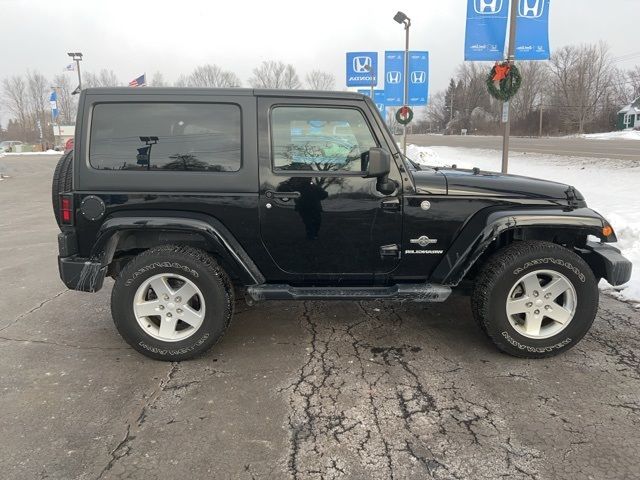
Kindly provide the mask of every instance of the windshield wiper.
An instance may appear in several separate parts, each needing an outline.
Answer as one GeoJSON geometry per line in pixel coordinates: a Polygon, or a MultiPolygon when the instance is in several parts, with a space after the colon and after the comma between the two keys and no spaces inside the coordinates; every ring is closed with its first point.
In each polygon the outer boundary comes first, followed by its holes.
{"type": "Polygon", "coordinates": [[[400,155],[405,159],[417,170],[422,170],[421,166],[417,163],[405,155],[401,153],[400,155]]]}

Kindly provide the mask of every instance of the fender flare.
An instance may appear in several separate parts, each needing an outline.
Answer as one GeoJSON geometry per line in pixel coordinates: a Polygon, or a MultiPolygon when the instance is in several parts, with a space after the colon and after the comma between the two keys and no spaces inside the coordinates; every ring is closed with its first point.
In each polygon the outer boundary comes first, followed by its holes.
{"type": "Polygon", "coordinates": [[[608,242],[616,242],[615,233],[609,237],[603,238],[602,229],[609,224],[600,214],[588,208],[581,208],[572,210],[559,208],[541,209],[496,210],[494,207],[477,212],[465,225],[436,267],[433,271],[429,281],[449,286],[457,286],[478,259],[498,236],[505,231],[523,227],[563,227],[575,229],[585,233],[597,236],[608,242]]]}
{"type": "Polygon", "coordinates": [[[202,237],[207,243],[209,248],[221,256],[226,263],[234,266],[241,281],[246,285],[253,285],[265,283],[265,278],[253,261],[230,231],[217,219],[204,215],[184,217],[176,216],[166,216],[159,212],[151,213],[147,211],[138,215],[134,212],[127,212],[127,216],[114,216],[105,220],[101,226],[91,253],[91,259],[99,262],[103,267],[111,263],[119,240],[123,234],[138,231],[161,230],[166,231],[195,233],[202,237]]]}

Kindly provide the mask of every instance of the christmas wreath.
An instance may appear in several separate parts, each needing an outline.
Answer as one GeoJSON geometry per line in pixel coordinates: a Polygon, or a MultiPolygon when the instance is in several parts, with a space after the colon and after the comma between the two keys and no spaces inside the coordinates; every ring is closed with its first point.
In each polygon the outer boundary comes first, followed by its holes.
{"type": "Polygon", "coordinates": [[[404,106],[396,111],[395,117],[397,122],[402,125],[406,125],[410,123],[414,116],[413,110],[409,106],[404,106]]]}
{"type": "Polygon", "coordinates": [[[504,101],[509,101],[518,91],[522,82],[522,77],[516,65],[508,62],[496,63],[487,77],[487,88],[489,93],[496,99],[504,101]]]}

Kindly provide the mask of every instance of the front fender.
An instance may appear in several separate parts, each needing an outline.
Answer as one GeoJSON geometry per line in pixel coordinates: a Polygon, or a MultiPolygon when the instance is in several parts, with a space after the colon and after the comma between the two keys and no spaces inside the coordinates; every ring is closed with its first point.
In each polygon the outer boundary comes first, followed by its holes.
{"type": "Polygon", "coordinates": [[[244,249],[227,228],[214,218],[194,218],[163,216],[150,216],[147,211],[143,216],[121,216],[108,218],[102,225],[91,253],[91,258],[105,266],[109,264],[113,258],[119,240],[122,235],[137,231],[146,231],[150,230],[195,233],[202,237],[207,243],[209,249],[222,257],[225,263],[234,266],[241,281],[247,285],[264,283],[265,279],[262,274],[244,249]]]}
{"type": "Polygon", "coordinates": [[[559,208],[543,209],[498,210],[494,208],[488,208],[476,213],[465,225],[433,272],[430,281],[444,285],[457,286],[469,270],[495,239],[505,231],[523,227],[570,228],[585,234],[595,235],[608,242],[613,242],[617,241],[614,234],[608,237],[603,237],[603,227],[608,225],[605,219],[596,212],[588,208],[569,210],[559,208]]]}

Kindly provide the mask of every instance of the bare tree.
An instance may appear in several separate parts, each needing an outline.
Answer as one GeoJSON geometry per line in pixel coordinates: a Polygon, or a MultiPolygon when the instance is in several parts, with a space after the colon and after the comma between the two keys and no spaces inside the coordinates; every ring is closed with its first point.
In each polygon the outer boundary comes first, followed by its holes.
{"type": "Polygon", "coordinates": [[[52,131],[49,131],[46,127],[50,118],[50,105],[49,101],[50,95],[50,83],[43,75],[36,71],[27,71],[27,86],[29,98],[29,106],[30,126],[32,130],[37,131],[39,135],[41,128],[43,138],[48,138],[52,137],[52,131]]]}
{"type": "Polygon", "coordinates": [[[636,65],[635,68],[627,73],[628,81],[629,86],[632,91],[632,96],[634,100],[640,96],[640,65],[636,65]]]}
{"type": "Polygon", "coordinates": [[[241,84],[240,80],[235,73],[229,71],[225,71],[218,66],[211,64],[199,66],[192,72],[188,79],[188,86],[193,87],[207,87],[220,88],[239,87],[241,84]]]}
{"type": "Polygon", "coordinates": [[[189,86],[189,77],[182,73],[174,83],[174,87],[184,88],[189,86]]]}
{"type": "Polygon", "coordinates": [[[313,90],[333,90],[335,87],[335,78],[332,74],[318,70],[314,70],[306,75],[306,82],[308,87],[313,90]]]}
{"type": "Polygon", "coordinates": [[[68,75],[60,74],[55,76],[53,81],[57,94],[57,103],[59,111],[59,116],[58,123],[64,125],[74,125],[75,123],[77,112],[77,100],[76,96],[71,95],[72,88],[68,75]]]}
{"type": "Polygon", "coordinates": [[[567,126],[575,128],[578,133],[584,133],[586,125],[590,122],[594,121],[611,89],[612,81],[612,62],[607,45],[602,42],[596,45],[566,46],[559,50],[551,57],[550,68],[555,97],[563,111],[563,121],[567,126]]]}
{"type": "Polygon", "coordinates": [[[158,71],[156,71],[153,75],[152,77],[151,84],[152,87],[163,87],[167,85],[164,79],[164,77],[162,73],[158,71]]]}
{"type": "Polygon", "coordinates": [[[89,72],[83,75],[83,85],[85,88],[100,87],[114,87],[121,86],[122,84],[117,77],[115,73],[111,70],[101,69],[99,73],[96,74],[89,72]]]}
{"type": "Polygon", "coordinates": [[[255,88],[297,89],[301,88],[301,83],[293,65],[284,63],[280,61],[264,61],[261,65],[253,70],[253,75],[249,80],[250,85],[255,88]]]}
{"type": "Polygon", "coordinates": [[[440,91],[431,97],[425,109],[425,119],[436,126],[438,130],[442,130],[446,128],[446,124],[450,118],[449,110],[446,105],[446,96],[444,91],[440,91]]]}
{"type": "Polygon", "coordinates": [[[3,105],[16,120],[21,128],[25,128],[26,126],[28,114],[28,96],[26,83],[22,77],[18,76],[13,76],[2,80],[2,101],[3,105]]]}
{"type": "Polygon", "coordinates": [[[549,84],[548,80],[549,74],[546,64],[541,62],[531,61],[529,62],[521,62],[518,66],[523,79],[520,89],[516,95],[511,101],[514,120],[523,120],[527,118],[539,108],[542,103],[546,93],[549,89],[549,84]]]}

